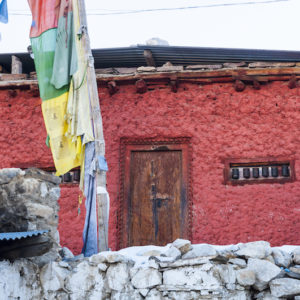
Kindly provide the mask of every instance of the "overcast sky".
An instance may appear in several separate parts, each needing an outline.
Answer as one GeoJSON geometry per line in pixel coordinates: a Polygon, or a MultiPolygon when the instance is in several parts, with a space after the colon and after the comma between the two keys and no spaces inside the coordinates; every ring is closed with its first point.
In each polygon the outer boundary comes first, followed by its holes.
{"type": "MultiPolygon", "coordinates": [[[[300,0],[154,0],[150,1],[136,0],[112,0],[108,1],[94,0],[86,0],[89,31],[93,48],[125,47],[138,44],[145,44],[146,40],[156,37],[166,40],[173,46],[222,47],[262,49],[300,50],[300,0]],[[172,10],[155,10],[157,9],[174,9],[172,10]],[[255,4],[245,4],[252,2],[255,4]],[[185,7],[195,7],[190,9],[185,7]]],[[[1,35],[0,48],[0,53],[25,52],[29,42],[29,33],[31,18],[27,0],[8,0],[9,18],[9,24],[0,24],[0,31],[1,35]]]]}

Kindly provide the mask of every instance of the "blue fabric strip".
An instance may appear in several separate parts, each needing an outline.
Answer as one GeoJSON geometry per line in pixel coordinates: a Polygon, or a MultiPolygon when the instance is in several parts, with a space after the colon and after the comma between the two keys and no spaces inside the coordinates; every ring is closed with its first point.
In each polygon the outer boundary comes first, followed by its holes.
{"type": "Polygon", "coordinates": [[[96,172],[95,153],[95,142],[88,142],[85,147],[85,165],[84,188],[84,193],[86,197],[85,205],[86,209],[86,213],[85,222],[83,233],[83,244],[82,252],[86,258],[87,257],[92,255],[98,253],[97,236],[97,224],[96,201],[96,183],[95,176],[96,172]]]}
{"type": "Polygon", "coordinates": [[[7,0],[2,0],[2,2],[0,4],[0,22],[4,23],[8,23],[8,13],[7,4],[7,0]]]}

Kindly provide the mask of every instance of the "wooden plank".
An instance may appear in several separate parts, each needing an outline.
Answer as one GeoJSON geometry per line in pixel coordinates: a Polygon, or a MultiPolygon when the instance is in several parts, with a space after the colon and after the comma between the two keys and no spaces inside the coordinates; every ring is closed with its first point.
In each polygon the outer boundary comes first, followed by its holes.
{"type": "Polygon", "coordinates": [[[174,72],[146,73],[131,75],[120,75],[116,76],[104,75],[97,74],[97,81],[101,82],[105,82],[113,80],[118,81],[129,81],[138,79],[142,79],[146,80],[151,79],[157,79],[173,77],[175,74],[178,79],[199,78],[209,78],[228,77],[251,76],[271,76],[296,75],[300,75],[300,67],[291,67],[289,68],[268,68],[252,69],[248,68],[238,69],[224,69],[209,71],[188,71],[174,72]]]}
{"type": "MultiPolygon", "coordinates": [[[[103,132],[101,112],[99,102],[98,90],[97,86],[96,77],[94,66],[94,61],[91,50],[89,36],[87,30],[87,25],[85,4],[84,0],[78,0],[81,27],[83,31],[82,39],[85,47],[86,58],[88,62],[87,75],[87,79],[91,103],[91,111],[94,128],[96,156],[105,155],[105,145],[103,132]]],[[[96,178],[98,217],[98,251],[106,251],[109,249],[108,244],[108,220],[109,216],[108,195],[103,193],[98,193],[98,188],[102,188],[102,190],[106,190],[106,172],[101,171],[97,168],[96,178]]]]}

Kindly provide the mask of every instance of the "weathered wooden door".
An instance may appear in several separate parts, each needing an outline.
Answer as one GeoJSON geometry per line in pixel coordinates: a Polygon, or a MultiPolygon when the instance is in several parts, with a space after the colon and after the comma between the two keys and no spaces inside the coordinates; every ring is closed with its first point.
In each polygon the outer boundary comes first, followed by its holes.
{"type": "Polygon", "coordinates": [[[188,172],[187,161],[187,145],[168,145],[155,147],[146,145],[130,145],[125,152],[125,169],[124,184],[123,188],[124,192],[124,203],[122,223],[123,227],[121,239],[121,247],[155,244],[156,245],[164,245],[173,241],[178,238],[188,238],[187,233],[188,200],[187,177],[188,172]]]}
{"type": "Polygon", "coordinates": [[[182,175],[182,155],[181,151],[133,151],[131,154],[130,177],[130,224],[129,241],[130,245],[147,245],[151,244],[158,245],[164,245],[169,242],[171,242],[180,237],[180,219],[181,197],[182,175]]]}

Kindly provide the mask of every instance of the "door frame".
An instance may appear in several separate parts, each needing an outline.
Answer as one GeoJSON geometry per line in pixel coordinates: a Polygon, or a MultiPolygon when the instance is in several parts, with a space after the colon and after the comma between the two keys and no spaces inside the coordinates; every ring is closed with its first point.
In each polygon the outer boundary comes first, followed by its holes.
{"type": "Polygon", "coordinates": [[[191,168],[191,137],[176,137],[174,138],[166,137],[164,138],[121,138],[120,143],[120,170],[119,179],[120,181],[118,218],[117,223],[118,249],[124,248],[129,246],[129,241],[128,236],[130,228],[129,227],[130,213],[129,209],[130,203],[130,174],[131,152],[134,151],[167,151],[178,150],[182,151],[182,189],[185,193],[186,201],[181,201],[181,226],[182,234],[181,238],[183,238],[191,240],[192,216],[192,191],[191,168]]]}

